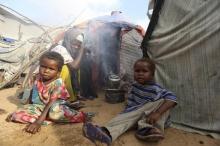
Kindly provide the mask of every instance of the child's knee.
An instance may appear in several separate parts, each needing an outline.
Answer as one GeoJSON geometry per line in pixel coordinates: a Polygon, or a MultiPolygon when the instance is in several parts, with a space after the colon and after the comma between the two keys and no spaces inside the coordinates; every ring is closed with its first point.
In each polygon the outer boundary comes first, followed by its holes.
{"type": "Polygon", "coordinates": [[[52,105],[52,106],[49,111],[48,115],[49,119],[53,121],[57,121],[57,120],[61,119],[61,118],[63,114],[62,110],[60,110],[60,108],[59,104],[56,104],[52,105]]]}

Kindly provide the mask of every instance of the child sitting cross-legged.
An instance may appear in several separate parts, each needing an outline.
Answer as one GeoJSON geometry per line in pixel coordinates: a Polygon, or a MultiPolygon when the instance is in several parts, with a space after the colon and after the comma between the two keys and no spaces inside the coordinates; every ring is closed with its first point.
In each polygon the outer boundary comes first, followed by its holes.
{"type": "Polygon", "coordinates": [[[14,112],[8,116],[6,120],[16,122],[28,124],[25,129],[25,131],[34,134],[39,131],[42,124],[48,124],[52,122],[77,123],[85,121],[87,117],[87,113],[81,112],[83,111],[78,111],[71,107],[66,100],[69,98],[69,94],[60,76],[60,72],[64,63],[64,59],[59,53],[55,52],[45,52],[40,58],[40,62],[39,73],[34,82],[29,104],[25,105],[14,112]]]}
{"type": "Polygon", "coordinates": [[[132,86],[130,91],[128,94],[128,99],[127,104],[123,112],[119,114],[111,120],[103,127],[98,126],[88,122],[83,125],[83,132],[85,136],[94,142],[99,141],[108,145],[109,145],[121,135],[125,132],[130,128],[137,124],[138,128],[135,134],[136,138],[141,140],[152,141],[156,141],[160,140],[164,138],[164,126],[167,119],[169,115],[169,111],[177,104],[176,97],[173,93],[169,91],[162,87],[154,81],[155,64],[152,60],[143,58],[136,61],[133,68],[134,70],[134,78],[135,82],[132,86]]]}

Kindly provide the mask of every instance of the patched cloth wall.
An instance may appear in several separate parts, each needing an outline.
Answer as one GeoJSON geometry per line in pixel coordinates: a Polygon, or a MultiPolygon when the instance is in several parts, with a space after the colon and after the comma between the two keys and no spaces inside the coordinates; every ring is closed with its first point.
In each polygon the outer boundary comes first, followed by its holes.
{"type": "Polygon", "coordinates": [[[128,80],[131,82],[133,81],[133,66],[136,60],[137,60],[143,56],[142,53],[142,52],[139,46],[140,46],[143,39],[143,37],[134,29],[126,33],[122,36],[121,44],[120,57],[120,73],[126,75],[128,80]]]}
{"type": "Polygon", "coordinates": [[[161,10],[158,22],[149,42],[148,50],[149,56],[157,62],[156,80],[177,94],[178,98],[178,105],[172,114],[172,119],[178,126],[186,130],[201,130],[206,134],[210,134],[216,138],[220,138],[220,62],[220,0],[165,0],[161,10]],[[189,129],[186,127],[192,127],[189,129]]]}

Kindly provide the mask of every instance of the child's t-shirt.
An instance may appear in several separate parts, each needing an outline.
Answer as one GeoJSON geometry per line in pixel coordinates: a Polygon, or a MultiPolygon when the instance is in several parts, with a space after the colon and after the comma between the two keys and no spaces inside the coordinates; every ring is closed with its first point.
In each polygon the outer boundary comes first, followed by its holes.
{"type": "Polygon", "coordinates": [[[145,85],[140,85],[142,84],[136,83],[132,84],[131,90],[130,91],[128,95],[128,100],[127,105],[124,111],[125,112],[129,112],[137,109],[141,107],[145,104],[149,102],[153,102],[158,100],[161,99],[170,100],[174,102],[177,102],[177,99],[175,95],[170,91],[169,91],[162,87],[158,84],[152,81],[153,82],[149,82],[145,85]]]}

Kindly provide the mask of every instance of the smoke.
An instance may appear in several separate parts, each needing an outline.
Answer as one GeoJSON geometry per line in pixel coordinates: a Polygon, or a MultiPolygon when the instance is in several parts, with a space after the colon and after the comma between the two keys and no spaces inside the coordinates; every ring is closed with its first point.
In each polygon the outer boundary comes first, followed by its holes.
{"type": "Polygon", "coordinates": [[[87,22],[86,28],[82,29],[79,25],[72,28],[67,31],[64,37],[63,45],[65,46],[72,56],[75,56],[75,50],[71,48],[70,44],[71,40],[81,33],[84,33],[85,38],[83,44],[83,45],[86,50],[86,56],[84,56],[84,60],[85,58],[91,61],[90,63],[94,65],[96,65],[95,66],[97,70],[95,72],[99,75],[97,75],[99,79],[97,79],[102,81],[98,83],[104,85],[106,80],[110,74],[113,74],[120,75],[120,61],[121,35],[121,31],[125,30],[129,30],[135,28],[135,25],[124,21],[122,21],[117,18],[124,18],[122,17],[114,17],[110,15],[107,16],[99,17],[91,20],[87,22]]]}
{"type": "Polygon", "coordinates": [[[98,71],[97,70],[98,74],[99,80],[102,80],[100,84],[105,84],[105,82],[109,75],[112,74],[120,75],[120,61],[121,35],[121,31],[124,29],[130,29],[134,28],[135,25],[122,21],[116,20],[116,18],[114,22],[111,18],[113,16],[106,16],[104,17],[98,18],[94,20],[90,20],[87,28],[85,31],[86,40],[85,42],[85,46],[89,51],[93,59],[93,63],[97,65],[98,71]]]}

